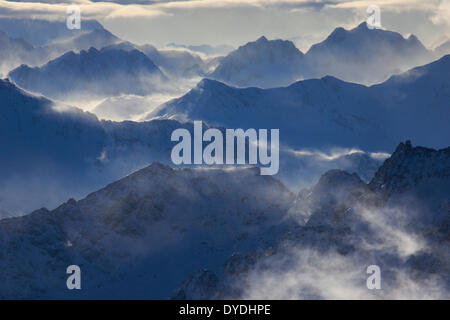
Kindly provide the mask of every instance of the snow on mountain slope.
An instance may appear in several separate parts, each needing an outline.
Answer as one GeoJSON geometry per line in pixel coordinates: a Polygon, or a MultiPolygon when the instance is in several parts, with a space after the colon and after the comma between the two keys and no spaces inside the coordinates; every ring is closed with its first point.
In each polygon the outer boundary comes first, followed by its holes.
{"type": "MultiPolygon", "coordinates": [[[[0,159],[0,172],[2,176],[0,183],[0,208],[16,215],[21,214],[38,207],[52,208],[69,197],[80,198],[110,182],[120,178],[155,161],[172,164],[170,159],[171,149],[175,143],[170,140],[172,132],[178,128],[185,128],[193,133],[193,123],[182,123],[172,120],[158,120],[142,122],[126,121],[122,122],[100,121],[93,115],[74,108],[56,104],[44,98],[39,98],[26,93],[4,79],[0,84],[0,141],[3,154],[9,155],[0,159]]],[[[287,152],[282,155],[280,179],[294,190],[312,184],[324,170],[335,168],[347,169],[370,179],[380,162],[361,152],[344,151],[336,154],[326,155],[319,153],[297,153],[287,152]]]]}
{"type": "Polygon", "coordinates": [[[401,143],[389,159],[387,159],[377,172],[370,184],[371,187],[384,193],[389,196],[394,192],[399,192],[417,185],[421,180],[437,177],[450,178],[449,164],[450,154],[450,148],[439,150],[421,147],[412,147],[411,142],[407,141],[406,143],[401,143]]]}
{"type": "MultiPolygon", "coordinates": [[[[322,172],[331,169],[343,169],[360,174],[366,182],[381,163],[376,152],[382,151],[390,153],[397,140],[411,138],[434,147],[442,147],[448,144],[448,83],[449,56],[431,64],[414,70],[399,77],[394,77],[382,85],[369,87],[346,83],[330,77],[296,83],[289,87],[266,90],[253,88],[243,89],[230,88],[218,82],[205,80],[185,96],[164,105],[152,115],[185,121],[204,120],[207,125],[231,128],[279,128],[281,132],[280,172],[278,178],[295,191],[316,182],[322,172]],[[422,89],[423,97],[417,94],[422,89]]],[[[181,125],[192,129],[192,124],[181,124],[176,121],[126,122],[122,123],[100,122],[93,116],[79,111],[61,112],[65,108],[25,94],[7,82],[3,82],[2,113],[6,123],[2,124],[4,144],[10,156],[2,161],[5,175],[2,198],[10,200],[11,207],[3,207],[6,211],[16,213],[18,208],[24,209],[41,206],[52,206],[70,196],[79,197],[155,160],[170,164],[171,132],[181,125]],[[67,178],[71,181],[70,186],[62,187],[67,178]],[[41,187],[40,181],[46,181],[47,190],[41,187]],[[24,195],[31,199],[26,204],[22,200],[24,195]],[[20,173],[15,179],[10,173],[20,173]],[[73,178],[73,172],[81,172],[73,178]]]]}
{"type": "MultiPolygon", "coordinates": [[[[305,187],[315,182],[324,171],[331,169],[343,169],[360,174],[366,181],[370,179],[380,162],[375,152],[383,151],[390,153],[398,140],[411,138],[434,147],[442,147],[447,145],[449,115],[448,108],[448,84],[449,56],[394,78],[381,85],[370,87],[346,83],[330,77],[321,79],[298,82],[289,87],[265,90],[253,88],[235,89],[215,81],[205,80],[185,96],[163,105],[148,117],[157,116],[185,121],[200,120],[211,126],[233,128],[277,128],[281,129],[280,180],[294,190],[305,187]],[[423,96],[418,96],[418,91],[423,92],[423,96]]],[[[89,124],[87,130],[82,120],[66,128],[65,117],[73,113],[49,112],[55,108],[30,107],[24,110],[22,100],[30,96],[19,92],[9,84],[11,91],[5,91],[3,112],[7,112],[4,130],[17,123],[22,125],[6,130],[3,136],[12,155],[6,160],[5,173],[31,168],[21,178],[4,180],[3,187],[13,191],[2,196],[14,202],[14,207],[23,205],[21,190],[31,190],[27,195],[36,200],[37,196],[31,196],[35,190],[45,190],[40,186],[39,179],[46,181],[49,189],[56,191],[43,193],[40,201],[28,203],[34,207],[45,205],[51,207],[69,196],[79,197],[94,189],[157,160],[170,164],[170,132],[179,126],[191,128],[192,124],[181,124],[176,121],[154,121],[141,123],[127,122],[122,123],[100,122],[93,116],[85,114],[89,124]],[[71,177],[71,186],[67,192],[61,186],[68,173],[79,171],[80,166],[86,169],[76,177],[71,177]],[[62,120],[47,124],[47,116],[62,120]],[[50,173],[60,164],[64,165],[56,174],[50,173]],[[154,130],[159,127],[160,122],[164,129],[160,133],[154,130]],[[32,158],[26,151],[29,147],[34,153],[32,158]],[[52,186],[53,176],[59,182],[52,186]],[[115,144],[116,140],[110,137],[117,137],[121,144],[115,144]],[[43,173],[32,179],[35,172],[43,173]],[[97,171],[101,171],[101,178],[97,177],[97,171]],[[29,181],[25,189],[23,181],[29,181]],[[32,113],[42,109],[46,112],[32,113]],[[30,130],[19,129],[30,126],[30,130]],[[77,142],[81,134],[82,143],[77,142]],[[24,123],[22,119],[31,119],[24,123]]],[[[12,208],[4,207],[5,211],[16,212],[12,208]]],[[[27,98],[38,104],[36,99],[27,98]]],[[[82,114],[78,109],[74,114],[82,114]]]]}
{"type": "Polygon", "coordinates": [[[448,149],[438,150],[414,147],[408,142],[398,146],[392,157],[386,160],[370,184],[363,183],[358,176],[335,170],[325,173],[314,187],[299,194],[289,212],[290,217],[296,218],[299,224],[294,224],[266,250],[250,252],[237,252],[228,258],[219,273],[204,266],[187,277],[174,294],[174,298],[189,299],[199,299],[207,294],[206,298],[249,299],[425,299],[435,298],[446,299],[450,298],[449,257],[449,226],[450,154],[448,149]],[[381,271],[381,290],[370,290],[366,287],[367,269],[371,265],[378,265],[381,271]],[[407,181],[408,187],[402,188],[407,181]]]}
{"type": "Polygon", "coordinates": [[[280,40],[268,40],[263,36],[254,42],[250,42],[232,52],[223,59],[215,70],[209,75],[213,78],[242,87],[255,86],[266,88],[287,85],[299,79],[300,72],[304,67],[304,56],[302,52],[298,50],[292,42],[280,40]]]}
{"type": "Polygon", "coordinates": [[[399,75],[393,76],[382,84],[371,87],[372,94],[378,97],[387,112],[385,121],[389,136],[397,136],[399,141],[411,139],[421,145],[426,145],[435,148],[442,148],[448,146],[448,125],[450,118],[449,102],[450,98],[450,79],[447,75],[450,71],[450,55],[446,55],[438,60],[423,66],[417,67],[399,75]]]}
{"type": "Polygon", "coordinates": [[[7,156],[0,158],[2,179],[0,183],[0,202],[6,210],[15,213],[19,208],[25,209],[60,199],[61,193],[67,197],[67,193],[73,192],[77,193],[74,186],[80,183],[80,176],[85,175],[87,166],[94,166],[96,159],[102,152],[102,142],[105,138],[103,130],[95,116],[83,112],[75,108],[60,109],[49,100],[33,96],[24,92],[6,80],[0,80],[0,142],[2,154],[7,156]],[[75,167],[79,171],[78,178],[72,174],[75,167]],[[41,185],[45,181],[45,188],[41,185]]]}
{"type": "MultiPolygon", "coordinates": [[[[312,196],[302,192],[293,206],[294,196],[274,178],[260,175],[257,169],[173,169],[160,164],[155,164],[112,184],[80,201],[71,200],[52,211],[42,209],[23,217],[0,220],[0,297],[7,298],[167,298],[173,295],[180,298],[205,297],[284,297],[283,292],[297,291],[299,297],[343,298],[342,293],[351,292],[351,297],[375,297],[365,289],[366,265],[377,264],[382,267],[384,283],[388,286],[380,297],[447,297],[448,269],[448,226],[449,154],[446,150],[434,151],[405,144],[400,146],[378,172],[371,184],[366,185],[356,176],[336,171],[326,174],[312,190],[312,196]],[[83,269],[83,291],[77,292],[65,290],[66,268],[73,263],[83,269]],[[328,285],[333,278],[341,279],[331,291],[316,281],[307,282],[319,273],[328,285]],[[383,185],[396,186],[391,194],[385,193],[383,185]],[[274,278],[282,291],[270,290],[274,278]],[[405,284],[419,288],[412,293],[405,290],[405,284]],[[296,281],[288,281],[292,273],[297,274],[296,281]],[[411,184],[403,189],[404,180],[411,184]],[[309,212],[304,216],[305,205],[309,212]]],[[[84,181],[88,177],[99,183],[119,174],[125,175],[134,166],[140,166],[170,153],[169,134],[181,124],[172,120],[157,120],[143,123],[129,122],[99,122],[93,115],[55,105],[49,100],[29,95],[7,81],[1,81],[0,88],[2,129],[7,130],[1,136],[13,168],[1,165],[2,176],[22,174],[27,185],[33,183],[21,172],[27,168],[40,181],[39,188],[52,195],[52,186],[38,176],[46,168],[37,159],[44,156],[53,178],[59,174],[52,158],[61,160],[64,165],[64,190],[69,193],[79,178],[84,181]],[[89,165],[86,174],[80,170],[78,160],[95,164],[96,171],[89,165]],[[34,152],[22,147],[25,140],[35,147],[34,152]]],[[[21,196],[19,200],[33,203],[34,198],[21,196]]]]}
{"type": "Polygon", "coordinates": [[[170,160],[171,141],[169,136],[173,130],[180,127],[192,129],[192,125],[186,125],[173,121],[129,122],[115,122],[99,121],[94,115],[72,107],[56,104],[49,100],[29,94],[19,89],[7,80],[0,80],[0,139],[1,151],[4,156],[0,160],[0,171],[2,178],[0,182],[0,208],[15,214],[42,206],[53,207],[69,197],[80,197],[108,183],[124,176],[157,160],[166,162],[170,160]]]}
{"type": "Polygon", "coordinates": [[[161,85],[166,79],[156,65],[146,56],[138,50],[126,51],[111,47],[106,47],[99,50],[93,48],[79,53],[69,52],[41,67],[31,68],[24,65],[12,71],[8,76],[18,85],[28,90],[41,93],[49,97],[60,98],[67,96],[112,96],[126,93],[142,95],[152,92],[156,87],[161,85]]]}
{"type": "Polygon", "coordinates": [[[47,61],[57,58],[63,54],[67,52],[72,51],[78,52],[84,50],[88,50],[92,47],[100,51],[103,48],[120,42],[121,40],[117,37],[105,29],[95,29],[91,31],[83,33],[77,37],[63,40],[62,41],[52,42],[51,44],[38,48],[43,51],[42,55],[46,57],[47,61]]]}
{"type": "Polygon", "coordinates": [[[449,205],[450,203],[450,147],[439,150],[421,147],[412,147],[411,143],[408,141],[400,145],[389,159],[379,169],[370,183],[369,186],[380,193],[387,199],[390,206],[402,207],[411,212],[415,212],[420,207],[420,213],[414,216],[416,221],[415,226],[422,224],[435,226],[448,232],[450,225],[449,205]],[[420,197],[420,202],[415,200],[420,197]]]}
{"type": "Polygon", "coordinates": [[[363,145],[373,149],[382,146],[379,136],[385,138],[377,126],[375,114],[376,110],[368,108],[363,109],[359,107],[369,91],[366,87],[345,83],[337,79],[328,77],[318,80],[309,80],[296,83],[286,88],[266,89],[251,88],[241,89],[229,87],[217,81],[205,79],[200,82],[198,86],[182,97],[168,102],[159,107],[149,114],[146,119],[157,117],[180,119],[184,121],[202,120],[212,125],[230,128],[279,128],[281,132],[280,141],[294,148],[320,148],[326,146],[354,147],[363,145]],[[351,96],[352,104],[346,102],[351,96]]]}
{"type": "Polygon", "coordinates": [[[53,211],[42,209],[20,218],[0,220],[0,248],[1,279],[0,298],[168,298],[179,282],[202,265],[215,270],[236,250],[243,251],[258,248],[265,248],[288,224],[282,220],[292,198],[292,194],[273,178],[260,176],[258,170],[250,169],[221,170],[189,169],[177,170],[156,163],[108,186],[79,201],[70,200],[53,211]],[[72,264],[78,264],[83,271],[82,290],[77,292],[65,289],[65,268],[72,264]]]}
{"type": "Polygon", "coordinates": [[[77,37],[50,43],[44,46],[33,46],[24,40],[11,38],[1,31],[0,32],[0,73],[6,75],[12,70],[23,64],[30,66],[39,66],[46,63],[51,60],[56,58],[69,51],[74,51],[87,50],[92,47],[99,49],[118,42],[121,40],[104,29],[94,29],[93,31],[84,33],[77,37]]]}
{"type": "MultiPolygon", "coordinates": [[[[95,153],[101,150],[100,142],[103,138],[101,126],[96,117],[75,108],[70,108],[56,105],[46,98],[34,96],[23,91],[7,80],[0,80],[0,95],[1,99],[0,110],[1,114],[0,121],[0,139],[3,150],[7,150],[13,164],[21,157],[37,152],[44,154],[57,154],[63,158],[70,154],[73,161],[78,161],[85,158],[89,154],[95,153]]],[[[8,158],[3,158],[2,163],[7,162],[8,158]]]]}
{"type": "Polygon", "coordinates": [[[288,87],[269,89],[248,88],[242,89],[230,87],[217,81],[204,79],[192,90],[183,97],[167,102],[148,114],[147,119],[158,117],[184,120],[202,120],[213,126],[223,126],[229,128],[280,128],[280,141],[294,148],[316,148],[337,146],[351,148],[357,148],[367,151],[391,151],[400,140],[413,139],[419,143],[439,148],[448,145],[450,114],[448,103],[450,95],[449,88],[450,56],[445,56],[437,61],[391,78],[382,84],[370,87],[345,82],[331,77],[297,82],[288,87]]]}
{"type": "MultiPolygon", "coordinates": [[[[364,193],[373,192],[356,176],[337,171],[327,173],[312,191],[317,206],[313,213],[316,224],[302,226],[285,219],[285,214],[293,199],[292,195],[271,177],[262,177],[254,169],[218,170],[193,169],[175,170],[159,164],[154,164],[76,202],[71,200],[53,211],[40,210],[21,218],[0,221],[2,253],[7,257],[2,266],[5,284],[0,291],[2,297],[51,298],[184,298],[249,298],[262,297],[321,298],[407,298],[448,297],[446,274],[448,260],[442,250],[446,244],[441,238],[449,233],[447,227],[424,241],[432,241],[432,246],[421,247],[405,255],[401,252],[404,240],[419,241],[398,226],[392,231],[389,226],[370,219],[353,201],[366,201],[351,195],[359,189],[364,193]],[[80,265],[83,271],[83,291],[75,292],[63,289],[66,265],[74,263],[80,265]],[[366,266],[376,263],[382,267],[383,292],[370,291],[365,288],[366,266]],[[10,252],[18,240],[26,250],[10,252]],[[399,238],[389,238],[393,232],[403,232],[399,238]],[[276,290],[269,284],[275,280],[278,284],[276,290]],[[330,201],[329,191],[338,202],[330,201]],[[343,204],[346,214],[339,213],[343,204]],[[354,204],[350,212],[347,204],[354,204]],[[25,260],[35,267],[29,268],[25,260]]],[[[416,164],[428,160],[419,147],[405,154],[401,144],[388,163],[409,160],[411,171],[417,170],[416,164]]],[[[441,154],[441,170],[448,170],[449,158],[441,154]]],[[[396,178],[396,172],[392,171],[385,179],[396,178]]],[[[382,214],[393,214],[381,206],[382,214]]]]}
{"type": "Polygon", "coordinates": [[[170,77],[172,81],[176,81],[180,78],[191,78],[205,75],[207,70],[208,66],[199,55],[187,51],[179,50],[175,50],[159,49],[149,44],[141,45],[137,45],[127,41],[117,41],[108,47],[120,50],[131,51],[138,50],[143,53],[159,67],[163,73],[170,77]]]}
{"type": "Polygon", "coordinates": [[[316,77],[331,75],[346,81],[368,84],[384,81],[391,75],[405,71],[415,66],[430,62],[434,57],[433,53],[427,50],[413,34],[406,39],[398,33],[380,29],[369,30],[364,22],[352,30],[346,30],[342,28],[335,29],[323,42],[313,45],[305,55],[316,77]]]}
{"type": "Polygon", "coordinates": [[[295,81],[303,79],[319,78],[329,75],[346,81],[364,84],[368,85],[384,81],[391,75],[405,71],[415,66],[427,63],[435,59],[435,54],[424,47],[417,38],[413,35],[406,39],[398,33],[379,29],[368,30],[365,21],[352,30],[346,30],[342,28],[336,28],[323,42],[313,45],[305,55],[296,48],[292,42],[279,40],[269,41],[264,37],[240,47],[225,57],[210,77],[238,87],[255,87],[268,88],[286,86],[295,81]]]}

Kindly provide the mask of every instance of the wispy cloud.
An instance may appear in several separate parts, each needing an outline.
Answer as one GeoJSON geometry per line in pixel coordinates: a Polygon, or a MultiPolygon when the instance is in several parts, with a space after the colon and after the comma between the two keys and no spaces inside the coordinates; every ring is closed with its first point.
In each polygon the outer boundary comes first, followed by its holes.
{"type": "Polygon", "coordinates": [[[427,1],[413,0],[356,0],[354,1],[338,1],[334,4],[329,6],[344,8],[366,8],[371,5],[377,5],[381,7],[388,8],[395,8],[399,10],[422,9],[434,9],[439,6],[440,0],[431,0],[427,1]]]}
{"type": "Polygon", "coordinates": [[[159,16],[169,14],[159,9],[158,4],[122,4],[114,2],[94,2],[87,0],[62,1],[54,2],[51,0],[41,0],[38,2],[28,1],[30,2],[4,1],[0,2],[0,16],[12,16],[62,20],[66,18],[66,12],[68,5],[79,5],[84,18],[94,18],[139,17],[148,17],[159,16]]]}
{"type": "MultiPolygon", "coordinates": [[[[420,277],[408,267],[407,260],[422,252],[432,252],[422,235],[410,229],[415,220],[409,209],[398,207],[389,207],[377,210],[362,207],[353,211],[373,233],[374,237],[368,236],[371,232],[347,239],[345,243],[350,243],[358,250],[347,254],[341,254],[333,250],[322,250],[326,248],[331,249],[334,244],[328,239],[313,239],[317,247],[309,247],[292,241],[278,249],[272,250],[274,254],[265,256],[235,283],[237,287],[244,283],[243,298],[248,299],[376,299],[446,299],[449,293],[438,274],[424,274],[420,277]],[[372,264],[379,264],[382,271],[381,285],[383,289],[378,292],[366,288],[367,267],[372,264]],[[392,259],[395,255],[398,259],[392,259]]],[[[306,229],[301,239],[306,239],[308,235],[306,229]]]]}
{"type": "MultiPolygon", "coordinates": [[[[311,157],[326,161],[332,161],[344,156],[355,154],[365,154],[365,152],[359,149],[351,148],[353,149],[337,149],[326,152],[318,150],[305,150],[307,149],[302,150],[286,149],[287,152],[300,157],[311,157]]],[[[371,158],[382,160],[388,158],[390,154],[382,152],[377,152],[375,153],[368,153],[371,158]]]]}
{"type": "Polygon", "coordinates": [[[65,13],[67,5],[72,4],[79,5],[86,16],[101,18],[134,17],[149,17],[172,14],[175,10],[186,10],[204,8],[247,7],[269,8],[273,7],[286,8],[292,10],[299,8],[321,9],[325,7],[336,8],[362,8],[372,4],[375,4],[392,9],[401,10],[417,9],[432,10],[437,13],[436,19],[448,19],[448,14],[445,18],[436,12],[441,8],[448,8],[447,0],[443,1],[435,0],[428,1],[410,0],[361,0],[359,1],[341,0],[231,0],[115,0],[106,2],[89,0],[64,0],[60,1],[52,0],[30,0],[26,1],[10,0],[0,2],[0,14],[5,15],[21,14],[37,16],[38,15],[58,17],[65,13]]]}

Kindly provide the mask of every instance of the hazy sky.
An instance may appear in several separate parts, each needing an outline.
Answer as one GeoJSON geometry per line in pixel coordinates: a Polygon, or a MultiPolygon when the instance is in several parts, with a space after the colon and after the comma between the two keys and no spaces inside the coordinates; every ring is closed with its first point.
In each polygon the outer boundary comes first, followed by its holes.
{"type": "Polygon", "coordinates": [[[160,47],[172,42],[187,44],[230,44],[236,46],[240,45],[264,35],[270,39],[275,38],[291,39],[304,51],[309,45],[326,37],[336,26],[351,27],[366,19],[366,10],[369,5],[378,5],[381,10],[381,23],[384,28],[399,32],[406,36],[412,33],[418,36],[425,45],[430,46],[450,35],[450,0],[375,0],[371,1],[359,0],[175,0],[113,0],[109,1],[87,0],[12,0],[6,1],[0,0],[0,14],[4,16],[20,16],[26,18],[34,17],[53,19],[65,19],[68,4],[79,4],[82,11],[82,18],[96,18],[107,28],[122,38],[138,43],[151,43],[160,47]]]}

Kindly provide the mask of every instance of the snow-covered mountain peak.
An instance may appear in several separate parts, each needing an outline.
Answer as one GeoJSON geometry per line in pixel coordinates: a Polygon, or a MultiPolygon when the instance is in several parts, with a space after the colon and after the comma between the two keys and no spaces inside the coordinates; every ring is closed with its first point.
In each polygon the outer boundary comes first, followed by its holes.
{"type": "Polygon", "coordinates": [[[106,29],[100,28],[102,29],[94,29],[94,30],[90,32],[80,36],[78,39],[89,40],[94,40],[100,38],[104,40],[104,41],[108,40],[109,41],[120,41],[120,39],[116,36],[106,29]]]}
{"type": "Polygon", "coordinates": [[[413,34],[411,34],[407,37],[407,41],[413,42],[416,43],[421,43],[417,36],[413,34]]]}
{"type": "Polygon", "coordinates": [[[365,21],[355,28],[348,30],[341,27],[335,29],[323,42],[313,45],[308,52],[307,56],[313,58],[320,58],[315,56],[324,54],[328,51],[331,51],[327,54],[334,54],[338,58],[343,59],[345,54],[351,55],[351,57],[356,57],[360,53],[365,52],[366,56],[359,57],[359,59],[368,59],[367,54],[371,56],[382,53],[384,55],[388,54],[395,56],[395,50],[399,50],[398,54],[402,52],[408,56],[422,55],[427,56],[429,53],[418,39],[412,35],[406,39],[400,34],[396,32],[380,29],[368,29],[365,21]]]}
{"type": "Polygon", "coordinates": [[[144,168],[128,176],[131,178],[139,177],[142,178],[153,178],[153,179],[157,176],[166,176],[172,174],[174,171],[174,169],[167,165],[163,164],[159,162],[155,162],[144,168]]]}
{"type": "Polygon", "coordinates": [[[262,36],[256,40],[256,43],[261,43],[259,44],[263,43],[267,43],[268,41],[268,39],[264,36],[262,36]]]}
{"type": "Polygon", "coordinates": [[[342,27],[337,27],[332,31],[326,39],[326,41],[333,42],[339,42],[343,40],[347,33],[347,31],[342,27]]]}
{"type": "MultiPolygon", "coordinates": [[[[0,256],[5,253],[10,257],[2,269],[0,280],[17,279],[13,274],[27,273],[28,264],[21,262],[23,254],[13,254],[18,240],[28,248],[27,252],[34,252],[31,263],[44,272],[30,274],[26,286],[29,290],[15,290],[7,286],[0,286],[0,297],[63,297],[70,293],[57,283],[62,279],[54,274],[54,270],[66,270],[63,266],[78,263],[85,273],[83,290],[80,294],[86,298],[103,296],[106,292],[100,288],[108,283],[123,288],[116,291],[107,284],[107,296],[116,297],[132,294],[138,298],[144,290],[149,294],[148,288],[152,289],[148,298],[168,298],[175,288],[194,271],[202,267],[218,272],[220,267],[233,252],[264,247],[286,228],[285,215],[294,196],[275,179],[254,174],[254,170],[243,168],[233,170],[211,169],[172,169],[161,164],[153,164],[77,201],[72,199],[51,211],[39,210],[21,218],[0,220],[1,241],[0,246],[0,256]],[[137,277],[136,272],[142,274],[145,279],[137,277]],[[100,274],[98,268],[104,270],[100,274]]],[[[24,285],[14,281],[16,289],[24,285]]]]}
{"type": "Polygon", "coordinates": [[[124,50],[113,45],[99,50],[92,46],[87,50],[82,50],[78,53],[71,51],[41,67],[31,68],[27,66],[22,66],[10,72],[9,77],[18,85],[28,90],[40,93],[53,98],[63,99],[66,97],[79,96],[82,91],[82,96],[91,96],[96,97],[113,96],[123,94],[132,94],[143,95],[154,91],[165,83],[167,79],[156,65],[143,53],[137,49],[129,50],[124,50]]]}
{"type": "Polygon", "coordinates": [[[0,79],[0,98],[2,102],[3,102],[0,107],[6,109],[15,107],[19,108],[15,111],[20,113],[20,108],[26,109],[31,105],[34,112],[42,108],[52,105],[51,101],[43,97],[37,97],[29,93],[18,87],[7,78],[5,79],[0,79]]]}
{"type": "Polygon", "coordinates": [[[196,86],[197,89],[206,90],[206,91],[211,90],[219,89],[220,88],[222,89],[229,88],[228,86],[221,82],[213,79],[207,78],[202,78],[204,79],[200,80],[196,86]]]}
{"type": "Polygon", "coordinates": [[[444,84],[449,82],[449,78],[446,76],[450,71],[450,54],[448,54],[435,61],[432,62],[425,65],[416,67],[401,74],[391,76],[388,80],[378,86],[395,88],[399,86],[407,85],[410,83],[416,83],[416,86],[420,86],[424,89],[439,89],[441,94],[448,90],[448,87],[444,84]]]}
{"type": "Polygon", "coordinates": [[[323,43],[324,44],[343,45],[344,43],[348,44],[353,43],[360,42],[360,44],[370,40],[374,40],[387,42],[391,42],[391,45],[398,45],[402,42],[410,41],[410,42],[421,46],[424,48],[418,38],[414,35],[409,35],[408,38],[404,38],[401,34],[396,32],[378,28],[369,29],[366,22],[362,22],[357,26],[348,30],[342,27],[338,27],[333,30],[323,43]]]}
{"type": "Polygon", "coordinates": [[[346,81],[370,84],[381,82],[393,74],[405,71],[412,67],[430,62],[433,58],[432,52],[428,51],[416,37],[412,36],[406,39],[400,33],[382,29],[368,29],[365,21],[355,28],[348,30],[340,27],[335,29],[325,40],[312,46],[306,54],[307,61],[314,75],[322,76],[327,74],[336,76],[346,81]],[[363,68],[367,72],[360,72],[363,68]]]}
{"type": "Polygon", "coordinates": [[[211,75],[213,78],[232,83],[239,86],[250,86],[273,87],[279,84],[288,85],[297,79],[298,75],[298,69],[301,68],[304,54],[290,41],[286,40],[269,40],[263,36],[257,40],[246,44],[233,51],[225,57],[211,75]]]}
{"type": "Polygon", "coordinates": [[[269,54],[274,54],[283,55],[286,57],[294,57],[297,55],[302,55],[301,50],[297,49],[292,41],[279,39],[273,40],[268,40],[264,35],[257,40],[252,42],[248,42],[247,44],[240,47],[235,51],[229,54],[235,57],[248,58],[262,56],[269,54]],[[268,48],[272,52],[267,52],[268,48]],[[257,51],[260,50],[260,52],[257,51]]]}

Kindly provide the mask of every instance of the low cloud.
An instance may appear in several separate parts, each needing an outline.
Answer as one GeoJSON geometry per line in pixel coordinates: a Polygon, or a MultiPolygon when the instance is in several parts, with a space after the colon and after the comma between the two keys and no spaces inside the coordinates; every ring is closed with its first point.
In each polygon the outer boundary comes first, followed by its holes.
{"type": "Polygon", "coordinates": [[[252,271],[244,283],[250,285],[244,290],[243,299],[285,299],[289,300],[308,299],[375,299],[379,298],[388,299],[439,299],[448,298],[448,294],[442,286],[439,280],[435,277],[420,281],[415,281],[409,273],[399,269],[389,270],[390,281],[383,281],[383,268],[381,268],[381,290],[369,290],[366,286],[368,264],[354,256],[347,257],[334,253],[319,253],[318,251],[293,249],[290,253],[283,256],[277,256],[263,262],[270,267],[267,271],[252,271]],[[286,270],[286,264],[291,265],[286,270]]]}
{"type": "Polygon", "coordinates": [[[367,154],[371,157],[378,160],[382,160],[387,159],[390,155],[389,153],[381,152],[367,153],[362,150],[353,148],[349,149],[343,148],[336,148],[329,151],[312,150],[302,149],[304,150],[286,149],[287,152],[299,157],[310,157],[325,161],[332,161],[347,155],[360,154],[367,154]]]}
{"type": "Polygon", "coordinates": [[[242,290],[242,297],[246,299],[437,299],[448,299],[449,293],[440,273],[433,273],[431,263],[423,273],[410,264],[408,259],[425,252],[433,254],[434,248],[428,247],[426,239],[410,228],[414,215],[410,212],[397,207],[389,207],[379,210],[364,208],[355,208],[355,214],[370,229],[356,231],[350,236],[343,239],[343,243],[353,246],[356,250],[346,254],[338,253],[336,242],[326,238],[315,238],[314,232],[300,229],[301,239],[306,239],[311,235],[313,246],[306,245],[302,242],[290,242],[262,259],[246,274],[239,277],[236,286],[242,290]],[[366,268],[370,265],[379,265],[381,272],[381,290],[369,290],[365,284],[369,275],[366,268]]]}

